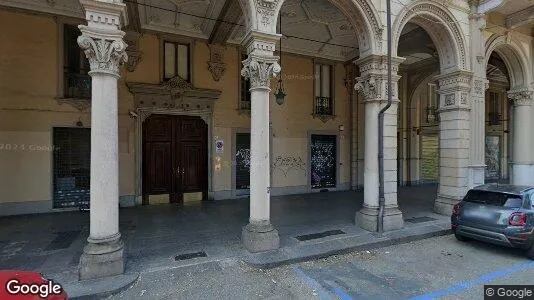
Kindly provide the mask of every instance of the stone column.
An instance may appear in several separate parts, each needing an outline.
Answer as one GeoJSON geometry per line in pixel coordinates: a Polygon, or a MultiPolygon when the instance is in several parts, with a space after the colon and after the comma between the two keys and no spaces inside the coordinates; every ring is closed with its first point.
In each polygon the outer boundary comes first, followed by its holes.
{"type": "Polygon", "coordinates": [[[242,233],[243,244],[249,252],[260,252],[279,248],[279,235],[270,222],[270,163],[269,144],[270,140],[269,115],[270,83],[270,78],[275,76],[282,70],[278,62],[278,57],[273,55],[279,35],[263,33],[255,31],[249,31],[244,40],[249,58],[243,61],[242,76],[250,79],[251,85],[251,139],[250,188],[250,215],[249,224],[244,227],[242,233]]]}
{"type": "MultiPolygon", "coordinates": [[[[364,198],[363,208],[356,215],[356,224],[369,231],[377,231],[377,225],[379,209],[379,182],[378,143],[378,113],[387,103],[387,57],[382,55],[371,55],[360,59],[356,63],[360,69],[361,76],[357,80],[355,87],[364,97],[365,107],[365,123],[364,198]]],[[[399,77],[397,68],[404,59],[395,57],[393,61],[393,102],[391,106],[385,113],[383,137],[384,135],[384,195],[385,199],[384,226],[385,231],[404,227],[402,213],[398,208],[397,197],[397,118],[398,100],[397,89],[399,77]]]]}
{"type": "Polygon", "coordinates": [[[446,215],[451,215],[453,206],[464,197],[468,189],[468,175],[470,140],[470,111],[469,94],[471,90],[472,72],[466,71],[456,71],[449,73],[436,76],[439,86],[438,92],[440,95],[439,107],[440,117],[440,148],[439,152],[440,158],[439,181],[438,196],[435,202],[434,210],[438,213],[446,215]]]}
{"type": "Polygon", "coordinates": [[[117,82],[120,72],[120,66],[127,61],[126,45],[123,39],[124,33],[120,29],[126,19],[126,8],[124,4],[116,0],[101,1],[79,0],[86,13],[87,26],[79,25],[81,35],[78,39],[78,44],[84,51],[90,63],[92,82],[91,115],[91,152],[90,187],[90,234],[80,259],[79,274],[81,280],[99,278],[122,274],[124,270],[123,247],[119,230],[118,191],[119,184],[118,171],[118,103],[117,82]]]}
{"type": "Polygon", "coordinates": [[[471,1],[471,12],[469,17],[470,23],[471,60],[473,72],[473,81],[471,93],[470,114],[470,135],[468,188],[484,184],[485,178],[485,131],[486,127],[485,120],[485,92],[487,84],[486,74],[485,53],[485,40],[483,32],[486,24],[484,14],[477,14],[478,1],[471,1]]]}
{"type": "Polygon", "coordinates": [[[532,113],[531,111],[532,107],[533,91],[526,89],[516,89],[508,92],[508,97],[513,103],[513,127],[512,166],[512,184],[521,185],[528,185],[533,184],[533,175],[531,156],[532,148],[531,150],[532,123],[531,119],[532,113]]]}

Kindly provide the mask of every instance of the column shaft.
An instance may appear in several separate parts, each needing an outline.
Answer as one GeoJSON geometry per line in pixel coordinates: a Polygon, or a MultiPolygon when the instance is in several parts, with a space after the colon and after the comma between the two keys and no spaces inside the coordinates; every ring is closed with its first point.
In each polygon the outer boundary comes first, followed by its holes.
{"type": "Polygon", "coordinates": [[[512,176],[513,184],[520,185],[527,185],[532,184],[532,178],[530,178],[531,172],[530,154],[531,148],[530,148],[531,122],[531,105],[515,105],[514,108],[513,131],[513,161],[512,170],[513,174],[512,176]]]}
{"type": "Polygon", "coordinates": [[[379,204],[378,202],[379,196],[379,186],[378,163],[378,121],[379,102],[365,102],[365,137],[364,180],[364,206],[372,208],[377,208],[379,204]]]}
{"type": "Polygon", "coordinates": [[[270,210],[270,173],[269,140],[270,142],[269,131],[269,89],[263,88],[251,89],[251,141],[250,188],[250,223],[262,223],[269,222],[270,210]]]}
{"type": "Polygon", "coordinates": [[[91,132],[91,155],[90,178],[90,240],[94,242],[117,238],[119,234],[118,221],[118,202],[119,196],[118,185],[118,122],[117,99],[117,77],[99,74],[92,74],[91,132]]]}

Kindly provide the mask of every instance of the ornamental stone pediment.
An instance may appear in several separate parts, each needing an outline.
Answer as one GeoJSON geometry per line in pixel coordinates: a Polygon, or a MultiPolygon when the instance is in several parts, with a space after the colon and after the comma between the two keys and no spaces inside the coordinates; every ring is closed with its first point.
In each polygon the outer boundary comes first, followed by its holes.
{"type": "Polygon", "coordinates": [[[127,85],[130,91],[134,96],[134,108],[153,108],[186,111],[213,111],[213,107],[215,103],[220,96],[221,91],[212,89],[207,89],[195,88],[192,84],[178,76],[173,78],[159,84],[141,83],[129,82],[127,85]]]}

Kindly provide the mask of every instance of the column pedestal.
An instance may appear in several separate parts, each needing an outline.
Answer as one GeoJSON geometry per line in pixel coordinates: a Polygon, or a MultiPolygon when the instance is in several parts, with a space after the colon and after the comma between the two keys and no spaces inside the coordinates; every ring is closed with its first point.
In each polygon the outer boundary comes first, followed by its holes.
{"type": "Polygon", "coordinates": [[[107,241],[97,241],[89,240],[88,244],[84,247],[83,253],[80,258],[79,271],[80,280],[85,280],[120,275],[124,273],[124,260],[123,255],[124,253],[123,244],[120,238],[120,233],[114,238],[107,241]]]}
{"type": "Polygon", "coordinates": [[[280,243],[278,232],[269,222],[252,222],[243,227],[242,233],[242,241],[244,246],[248,251],[253,253],[257,252],[261,252],[270,250],[279,249],[280,243]]]}
{"type": "MultiPolygon", "coordinates": [[[[369,207],[364,204],[362,209],[356,213],[356,224],[362,228],[366,230],[376,232],[378,229],[379,207],[369,207]]],[[[404,221],[402,213],[397,207],[387,207],[386,205],[384,212],[383,222],[383,227],[384,231],[388,231],[403,228],[404,224],[404,221]]]]}

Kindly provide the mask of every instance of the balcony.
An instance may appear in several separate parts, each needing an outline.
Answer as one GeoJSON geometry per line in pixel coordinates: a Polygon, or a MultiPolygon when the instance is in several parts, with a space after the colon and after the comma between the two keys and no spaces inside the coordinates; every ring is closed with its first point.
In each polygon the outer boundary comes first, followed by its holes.
{"type": "Polygon", "coordinates": [[[91,77],[87,74],[83,74],[80,72],[65,72],[65,80],[64,93],[65,91],[64,97],[67,98],[86,99],[91,100],[91,77]]]}

